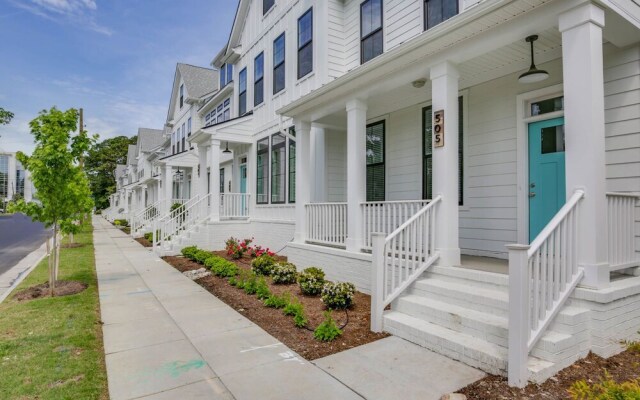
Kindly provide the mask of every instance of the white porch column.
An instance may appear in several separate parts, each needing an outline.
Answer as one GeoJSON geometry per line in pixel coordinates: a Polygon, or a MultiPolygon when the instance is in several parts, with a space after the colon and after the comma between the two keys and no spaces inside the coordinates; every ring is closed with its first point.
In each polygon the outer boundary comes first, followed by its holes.
{"type": "Polygon", "coordinates": [[[142,184],[141,195],[142,205],[141,209],[147,209],[145,208],[149,205],[148,202],[148,187],[145,183],[143,186],[142,184]]]}
{"type": "Polygon", "coordinates": [[[305,205],[309,203],[311,198],[310,165],[310,154],[311,126],[309,122],[300,120],[295,120],[296,140],[296,188],[295,211],[296,226],[295,227],[294,241],[298,243],[304,243],[306,239],[306,214],[305,205]]]}
{"type": "MultiPolygon", "coordinates": [[[[249,217],[253,217],[255,214],[255,209],[257,202],[257,185],[256,181],[257,171],[257,146],[255,142],[248,146],[246,168],[247,168],[246,193],[249,193],[248,212],[249,217]]],[[[239,165],[235,158],[232,164],[231,176],[234,187],[233,191],[240,192],[240,174],[239,165]]]]}
{"type": "Polygon", "coordinates": [[[314,202],[327,202],[326,175],[326,148],[325,129],[321,128],[313,128],[312,133],[312,138],[313,144],[311,154],[311,164],[313,167],[314,183],[313,188],[313,192],[311,197],[314,202]]]}
{"type": "MultiPolygon", "coordinates": [[[[210,191],[211,195],[210,208],[210,221],[220,221],[220,176],[219,172],[220,166],[220,140],[216,139],[211,139],[211,149],[209,166],[210,170],[210,191]]],[[[205,174],[206,176],[206,169],[205,174]]]]}
{"type": "Polygon", "coordinates": [[[130,207],[129,206],[129,197],[130,191],[129,189],[125,189],[124,192],[124,212],[125,214],[129,212],[130,207]]]}
{"type": "Polygon", "coordinates": [[[198,145],[197,149],[199,158],[199,171],[200,173],[197,193],[201,196],[206,196],[207,194],[208,181],[207,172],[208,165],[207,162],[207,153],[209,149],[209,146],[203,143],[198,145]]]}
{"type": "Polygon", "coordinates": [[[440,254],[440,263],[444,265],[460,265],[458,209],[459,200],[458,195],[459,180],[458,176],[458,146],[459,140],[458,117],[458,82],[459,76],[456,66],[449,62],[444,62],[430,69],[430,77],[432,84],[432,108],[434,112],[444,110],[444,147],[433,147],[433,196],[442,195],[442,201],[437,212],[437,223],[435,232],[436,246],[440,254]]]}
{"type": "Polygon", "coordinates": [[[366,202],[366,126],[367,104],[358,98],[348,101],[346,106],[347,114],[347,214],[347,229],[346,250],[353,252],[360,252],[363,244],[362,220],[361,203],[366,202]]]}
{"type": "Polygon", "coordinates": [[[173,176],[172,178],[173,173],[171,165],[165,165],[162,174],[162,181],[163,189],[164,197],[163,195],[164,205],[163,210],[161,210],[162,215],[168,214],[171,208],[172,204],[172,199],[173,191],[172,182],[173,176]]]}
{"type": "Polygon", "coordinates": [[[33,197],[32,188],[31,175],[30,171],[26,170],[25,169],[25,173],[24,194],[24,199],[27,203],[28,202],[32,201],[33,197]]]}
{"type": "Polygon", "coordinates": [[[604,107],[602,32],[605,21],[604,11],[593,4],[587,3],[559,15],[559,29],[562,33],[564,102],[565,108],[566,178],[567,198],[571,196],[576,189],[580,188],[586,191],[579,214],[579,239],[578,246],[579,262],[586,272],[581,285],[598,288],[608,287],[609,281],[607,219],[604,107]]]}

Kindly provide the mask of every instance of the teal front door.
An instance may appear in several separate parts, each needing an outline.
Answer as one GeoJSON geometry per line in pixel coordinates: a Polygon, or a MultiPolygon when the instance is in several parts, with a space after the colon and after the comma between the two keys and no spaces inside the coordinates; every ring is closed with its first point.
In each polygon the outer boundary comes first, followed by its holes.
{"type": "Polygon", "coordinates": [[[528,188],[529,204],[529,239],[531,243],[566,202],[565,153],[564,117],[553,119],[531,123],[528,128],[529,139],[528,143],[529,151],[529,184],[528,188]]]}
{"type": "MultiPolygon", "coordinates": [[[[247,168],[246,164],[242,164],[244,165],[240,165],[240,193],[246,193],[247,179],[247,168]]],[[[246,200],[245,196],[242,196],[241,201],[241,205],[242,215],[245,216],[248,214],[248,209],[247,211],[248,204],[246,204],[246,200]]]]}

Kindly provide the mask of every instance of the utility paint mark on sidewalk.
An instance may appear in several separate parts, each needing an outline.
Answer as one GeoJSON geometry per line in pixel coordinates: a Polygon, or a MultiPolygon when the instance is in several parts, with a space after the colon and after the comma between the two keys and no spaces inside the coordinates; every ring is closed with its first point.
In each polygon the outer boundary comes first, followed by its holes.
{"type": "Polygon", "coordinates": [[[282,345],[283,344],[279,342],[270,345],[262,346],[257,346],[249,348],[250,349],[241,350],[240,353],[244,353],[252,351],[264,349],[268,348],[272,348],[277,347],[282,345]]]}
{"type": "Polygon", "coordinates": [[[197,370],[202,368],[206,365],[205,361],[198,359],[194,359],[186,362],[180,361],[175,361],[166,363],[156,368],[150,368],[146,369],[140,373],[132,376],[132,380],[140,382],[148,381],[151,378],[159,378],[161,379],[166,377],[177,378],[186,373],[192,370],[197,370]]]}
{"type": "Polygon", "coordinates": [[[300,363],[298,364],[304,365],[305,363],[305,361],[296,356],[292,351],[286,351],[288,352],[279,353],[279,354],[284,360],[282,361],[297,361],[300,363]]]}

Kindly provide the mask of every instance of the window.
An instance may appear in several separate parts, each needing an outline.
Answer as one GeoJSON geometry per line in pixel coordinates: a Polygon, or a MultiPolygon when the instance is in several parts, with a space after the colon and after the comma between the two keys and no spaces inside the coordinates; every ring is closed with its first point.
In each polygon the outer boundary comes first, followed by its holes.
{"type": "Polygon", "coordinates": [[[8,188],[9,176],[9,157],[6,155],[0,155],[0,200],[8,198],[8,192],[9,186],[8,188]]]}
{"type": "Polygon", "coordinates": [[[296,150],[295,141],[289,138],[289,168],[288,193],[289,203],[295,203],[296,193],[296,177],[295,173],[296,171],[296,150]]]}
{"type": "Polygon", "coordinates": [[[225,189],[225,170],[224,168],[220,168],[220,173],[219,171],[220,177],[220,192],[221,194],[225,192],[224,187],[225,189]]]}
{"type": "Polygon", "coordinates": [[[230,99],[226,99],[223,104],[224,110],[224,119],[225,121],[230,119],[230,99]]]}
{"type": "Polygon", "coordinates": [[[272,136],[271,151],[271,203],[285,203],[285,190],[286,168],[286,137],[279,133],[272,136]]]}
{"type": "Polygon", "coordinates": [[[427,30],[448,19],[458,14],[458,0],[425,0],[424,5],[424,29],[427,30]]]}
{"type": "Polygon", "coordinates": [[[366,175],[366,201],[385,201],[385,121],[381,121],[373,124],[367,125],[366,132],[366,160],[367,164],[366,175]]]}
{"type": "Polygon", "coordinates": [[[185,144],[186,134],[186,130],[185,123],[182,124],[181,135],[181,145],[182,151],[185,151],[186,147],[185,144]]]}
{"type": "Polygon", "coordinates": [[[184,104],[184,85],[181,84],[179,89],[180,101],[180,108],[182,108],[184,104]]]}
{"type": "Polygon", "coordinates": [[[211,124],[221,123],[230,119],[230,98],[228,98],[222,102],[215,108],[210,112],[211,118],[211,124]]]}
{"type": "Polygon", "coordinates": [[[274,67],[273,78],[273,95],[281,91],[285,88],[285,34],[283,33],[274,41],[273,48],[274,67]]]}
{"type": "Polygon", "coordinates": [[[367,0],[361,4],[361,63],[363,64],[383,53],[383,36],[382,13],[382,0],[367,0]]]}
{"type": "Polygon", "coordinates": [[[275,0],[263,0],[263,15],[264,15],[274,6],[275,0]]]}
{"type": "Polygon", "coordinates": [[[239,72],[239,116],[244,115],[247,111],[247,69],[245,68],[239,72]]]}
{"type": "Polygon", "coordinates": [[[254,107],[264,102],[264,53],[262,52],[254,59],[254,107]]]}
{"type": "Polygon", "coordinates": [[[220,89],[221,89],[228,84],[228,83],[232,81],[233,75],[233,64],[224,64],[220,67],[219,71],[220,81],[220,89]]]}
{"type": "Polygon", "coordinates": [[[256,202],[259,204],[264,204],[268,203],[268,168],[269,146],[269,138],[265,138],[257,142],[257,154],[256,195],[256,202]]]}
{"type": "Polygon", "coordinates": [[[530,115],[535,116],[557,111],[560,111],[564,109],[564,100],[563,96],[558,96],[560,97],[556,97],[531,103],[530,115]]]}
{"type": "Polygon", "coordinates": [[[312,44],[313,34],[313,14],[312,9],[309,9],[303,16],[299,18],[298,23],[298,80],[313,71],[313,48],[312,44]]]}
{"type": "MultiPolygon", "coordinates": [[[[432,182],[433,167],[432,160],[432,118],[433,114],[432,107],[428,106],[423,109],[423,199],[433,199],[432,182]]],[[[463,97],[458,97],[459,117],[458,123],[459,131],[458,155],[459,157],[458,163],[459,183],[459,205],[463,206],[463,179],[464,157],[463,148],[464,150],[463,131],[463,97]]]]}
{"type": "Polygon", "coordinates": [[[176,141],[175,136],[176,138],[176,134],[174,131],[171,135],[172,150],[172,154],[175,154],[176,152],[176,141]]]}
{"type": "Polygon", "coordinates": [[[187,123],[187,130],[188,136],[191,136],[192,130],[192,121],[191,117],[189,117],[187,123]]]}

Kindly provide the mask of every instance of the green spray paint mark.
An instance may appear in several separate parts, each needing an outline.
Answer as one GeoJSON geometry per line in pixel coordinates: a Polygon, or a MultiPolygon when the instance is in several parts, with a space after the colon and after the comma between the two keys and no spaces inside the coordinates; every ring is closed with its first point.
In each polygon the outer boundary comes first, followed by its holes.
{"type": "Polygon", "coordinates": [[[169,363],[165,364],[159,368],[159,374],[165,373],[171,377],[176,378],[192,369],[199,369],[205,366],[205,362],[202,360],[190,360],[192,361],[184,362],[176,361],[169,363]]]}

